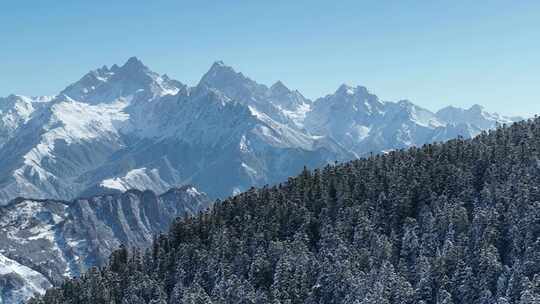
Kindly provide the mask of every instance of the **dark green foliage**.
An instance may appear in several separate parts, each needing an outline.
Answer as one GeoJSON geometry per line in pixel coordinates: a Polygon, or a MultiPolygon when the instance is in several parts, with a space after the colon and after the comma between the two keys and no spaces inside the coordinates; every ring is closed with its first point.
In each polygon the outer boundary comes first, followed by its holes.
{"type": "Polygon", "coordinates": [[[217,203],[210,212],[174,221],[168,234],[156,237],[154,244],[145,254],[135,251],[129,253],[123,248],[113,254],[108,268],[92,270],[80,278],[68,281],[31,303],[269,303],[277,304],[362,303],[424,303],[429,304],[540,303],[540,118],[484,133],[471,140],[456,139],[443,144],[433,144],[323,168],[312,172],[308,170],[278,186],[252,190],[217,203]]]}

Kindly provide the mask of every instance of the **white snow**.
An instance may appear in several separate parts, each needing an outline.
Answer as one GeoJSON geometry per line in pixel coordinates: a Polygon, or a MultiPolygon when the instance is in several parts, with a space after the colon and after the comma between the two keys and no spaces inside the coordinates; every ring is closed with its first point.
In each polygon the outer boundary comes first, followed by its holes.
{"type": "Polygon", "coordinates": [[[244,168],[244,169],[248,175],[253,176],[255,176],[257,173],[257,171],[245,163],[243,161],[241,164],[242,168],[244,168]]]}
{"type": "Polygon", "coordinates": [[[270,117],[269,117],[265,114],[259,111],[254,107],[253,106],[249,106],[249,109],[252,115],[253,115],[259,119],[264,121],[266,120],[270,120],[270,117]]]}
{"type": "Polygon", "coordinates": [[[28,122],[36,110],[40,108],[53,98],[49,96],[29,97],[18,95],[11,95],[6,98],[0,98],[0,126],[9,138],[12,132],[20,126],[28,122]]]}
{"type": "Polygon", "coordinates": [[[297,126],[301,128],[307,115],[311,109],[311,105],[307,103],[301,103],[295,110],[291,110],[283,109],[283,108],[279,106],[278,109],[285,115],[293,121],[297,126]]]}
{"type": "Polygon", "coordinates": [[[438,120],[435,115],[431,112],[423,109],[411,104],[409,108],[412,121],[413,122],[418,125],[429,128],[443,127],[447,124],[438,120]]]}
{"type": "Polygon", "coordinates": [[[44,127],[46,131],[41,137],[41,142],[24,156],[25,164],[32,166],[36,164],[40,164],[44,157],[48,156],[54,159],[53,152],[56,140],[64,140],[69,144],[84,140],[88,140],[100,137],[116,135],[119,127],[119,123],[127,120],[130,116],[122,111],[128,104],[127,100],[119,99],[116,103],[92,105],[71,100],[58,103],[52,106],[53,117],[51,121],[44,127]]]}
{"type": "Polygon", "coordinates": [[[51,283],[41,274],[7,257],[0,253],[0,277],[9,274],[14,274],[24,281],[24,284],[18,289],[12,291],[11,303],[18,303],[24,301],[35,294],[43,294],[47,288],[52,287],[51,283]]]}
{"type": "Polygon", "coordinates": [[[187,194],[193,197],[196,197],[202,194],[197,190],[197,189],[193,187],[190,187],[186,189],[187,194]]]}
{"type": "Polygon", "coordinates": [[[243,191],[239,188],[241,187],[234,187],[232,191],[232,195],[237,195],[241,193],[243,191]]]}
{"type": "Polygon", "coordinates": [[[116,177],[114,178],[107,179],[102,181],[100,185],[107,188],[112,189],[120,190],[121,191],[125,191],[126,189],[122,182],[121,178],[116,177]]]}
{"type": "Polygon", "coordinates": [[[171,187],[161,180],[158,169],[153,169],[149,170],[144,167],[129,170],[123,177],[115,177],[103,180],[100,184],[103,187],[122,191],[126,191],[130,189],[137,189],[141,190],[152,189],[157,189],[164,190],[169,187],[171,187]]]}
{"type": "Polygon", "coordinates": [[[168,95],[175,95],[179,92],[179,88],[169,86],[165,81],[162,76],[160,76],[154,79],[160,88],[160,90],[159,95],[163,96],[168,95]]]}
{"type": "Polygon", "coordinates": [[[254,133],[264,140],[268,144],[275,146],[286,147],[300,147],[308,150],[312,148],[315,138],[311,136],[296,130],[287,125],[279,123],[272,119],[267,115],[259,111],[254,106],[249,106],[249,109],[252,115],[263,123],[257,125],[252,131],[254,133]]]}
{"type": "MultiPolygon", "coordinates": [[[[117,102],[92,105],[75,101],[68,98],[68,100],[56,103],[51,107],[52,115],[51,119],[44,127],[45,133],[41,135],[41,141],[32,148],[29,152],[24,155],[24,164],[28,167],[30,167],[30,171],[42,181],[52,179],[55,177],[41,167],[42,160],[46,158],[53,162],[55,158],[54,152],[56,140],[62,140],[69,144],[82,141],[86,141],[98,138],[109,138],[117,136],[121,123],[129,119],[129,115],[123,111],[130,101],[120,98],[117,102]]],[[[24,174],[26,169],[24,166],[14,171],[14,178],[24,180],[24,174]]]]}
{"type": "Polygon", "coordinates": [[[118,99],[116,102],[104,104],[91,105],[84,103],[73,101],[68,101],[57,104],[52,107],[57,122],[61,122],[64,127],[55,128],[50,131],[54,138],[60,137],[65,140],[73,141],[96,138],[103,134],[108,132],[115,133],[117,132],[118,123],[129,119],[129,115],[122,110],[129,104],[129,100],[125,99],[118,99]]]}
{"type": "Polygon", "coordinates": [[[142,168],[134,169],[127,172],[124,177],[116,177],[108,179],[102,181],[101,186],[122,191],[125,191],[129,189],[129,184],[135,180],[139,179],[143,179],[146,175],[146,168],[142,168]]]}
{"type": "Polygon", "coordinates": [[[27,237],[27,240],[35,240],[42,239],[50,241],[51,243],[55,242],[54,230],[54,226],[52,225],[42,225],[44,226],[39,226],[33,227],[28,231],[34,235],[27,237]]]}
{"type": "Polygon", "coordinates": [[[371,130],[371,128],[370,126],[358,125],[354,125],[352,129],[354,131],[356,140],[361,141],[368,137],[371,130]]]}
{"type": "Polygon", "coordinates": [[[240,151],[245,153],[248,152],[249,152],[249,150],[246,137],[245,135],[242,135],[239,145],[239,147],[240,151]]]}

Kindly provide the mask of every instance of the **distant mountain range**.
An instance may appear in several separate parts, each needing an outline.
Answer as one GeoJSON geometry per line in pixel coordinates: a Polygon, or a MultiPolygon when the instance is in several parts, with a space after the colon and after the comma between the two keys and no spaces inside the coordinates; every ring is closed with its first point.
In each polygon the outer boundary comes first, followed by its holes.
{"type": "Polygon", "coordinates": [[[55,96],[47,97],[28,97],[13,95],[0,99],[0,204],[5,204],[17,197],[68,199],[102,193],[116,193],[131,189],[148,189],[161,193],[172,187],[192,184],[212,197],[224,197],[244,190],[250,187],[279,182],[299,172],[304,166],[317,167],[330,162],[349,160],[371,152],[375,153],[454,138],[459,135],[468,138],[499,123],[509,123],[520,118],[489,113],[479,106],[463,109],[448,107],[434,113],[405,100],[396,102],[383,101],[363,87],[340,86],[334,93],[313,101],[306,98],[298,91],[289,89],[280,81],[268,87],[252,80],[221,62],[216,62],[194,88],[152,71],[134,56],[122,66],[103,67],[90,72],[55,96]]]}
{"type": "Polygon", "coordinates": [[[143,191],[133,190],[120,194],[103,195],[69,201],[51,200],[17,199],[5,206],[0,206],[0,303],[19,303],[36,293],[43,293],[45,289],[70,277],[78,276],[92,266],[103,266],[111,253],[122,244],[128,247],[146,248],[156,235],[167,230],[174,218],[186,215],[193,215],[211,206],[208,197],[191,186],[186,186],[181,188],[173,188],[161,195],[157,195],[151,191],[143,191]]]}

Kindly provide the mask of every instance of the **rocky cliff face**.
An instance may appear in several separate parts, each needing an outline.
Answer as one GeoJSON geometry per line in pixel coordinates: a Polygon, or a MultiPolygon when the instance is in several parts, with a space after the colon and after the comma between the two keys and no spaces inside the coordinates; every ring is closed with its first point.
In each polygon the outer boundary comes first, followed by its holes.
{"type": "Polygon", "coordinates": [[[0,208],[0,280],[2,287],[0,297],[5,303],[14,303],[44,289],[68,277],[78,276],[89,267],[104,264],[111,252],[122,244],[129,247],[137,246],[143,248],[149,245],[156,234],[166,231],[174,218],[179,216],[192,215],[209,207],[210,201],[205,194],[198,192],[194,187],[173,188],[160,196],[151,191],[132,190],[119,194],[102,195],[78,199],[71,201],[18,199],[0,208]]]}

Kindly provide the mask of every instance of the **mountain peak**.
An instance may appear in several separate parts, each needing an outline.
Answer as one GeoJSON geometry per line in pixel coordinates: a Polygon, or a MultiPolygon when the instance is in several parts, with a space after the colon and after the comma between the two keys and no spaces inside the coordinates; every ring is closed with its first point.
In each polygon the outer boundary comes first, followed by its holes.
{"type": "Polygon", "coordinates": [[[478,104],[476,104],[472,105],[469,109],[469,111],[480,112],[484,111],[484,107],[478,104]]]}
{"type": "Polygon", "coordinates": [[[142,62],[138,57],[134,56],[133,56],[129,58],[128,59],[125,64],[142,64],[142,62]]]}
{"type": "Polygon", "coordinates": [[[201,82],[212,85],[211,84],[219,83],[223,81],[238,80],[243,80],[248,79],[242,73],[238,72],[232,67],[227,65],[222,61],[215,61],[212,65],[206,74],[202,76],[201,82]]]}
{"type": "Polygon", "coordinates": [[[77,101],[82,101],[94,104],[113,101],[120,97],[124,97],[135,94],[139,92],[146,92],[155,96],[167,93],[174,93],[177,89],[178,83],[166,77],[163,78],[158,74],[150,70],[141,60],[136,57],[130,57],[122,66],[114,65],[109,69],[105,66],[89,72],[78,81],[72,84],[62,91],[61,93],[77,101]]]}
{"type": "Polygon", "coordinates": [[[216,61],[212,64],[212,68],[225,67],[226,67],[226,66],[222,60],[218,60],[216,61]]]}
{"type": "Polygon", "coordinates": [[[338,87],[338,88],[336,92],[344,92],[348,90],[352,90],[354,89],[353,86],[352,86],[348,84],[344,83],[342,84],[338,87]]]}
{"type": "Polygon", "coordinates": [[[273,84],[270,88],[271,92],[275,94],[285,94],[290,92],[290,89],[283,84],[284,83],[279,80],[273,84]]]}
{"type": "Polygon", "coordinates": [[[402,99],[397,102],[397,104],[403,107],[411,107],[415,106],[410,100],[406,99],[402,99]]]}
{"type": "Polygon", "coordinates": [[[354,95],[358,93],[367,94],[368,92],[367,88],[362,86],[358,86],[354,87],[345,83],[344,83],[336,90],[335,94],[342,95],[354,95]]]}
{"type": "Polygon", "coordinates": [[[134,56],[132,58],[131,56],[121,68],[122,70],[127,71],[147,70],[149,69],[143,64],[143,63],[141,60],[134,56]]]}
{"type": "Polygon", "coordinates": [[[215,61],[212,65],[206,74],[202,77],[201,82],[208,84],[213,82],[217,80],[221,80],[231,78],[239,78],[241,75],[241,73],[237,73],[232,67],[225,65],[223,61],[215,61]]]}
{"type": "Polygon", "coordinates": [[[220,91],[230,98],[246,104],[255,97],[253,96],[262,96],[267,92],[268,88],[265,86],[257,83],[244,75],[240,72],[236,72],[232,67],[226,65],[221,61],[216,61],[211,67],[209,71],[202,77],[198,85],[216,89],[220,91]]]}

